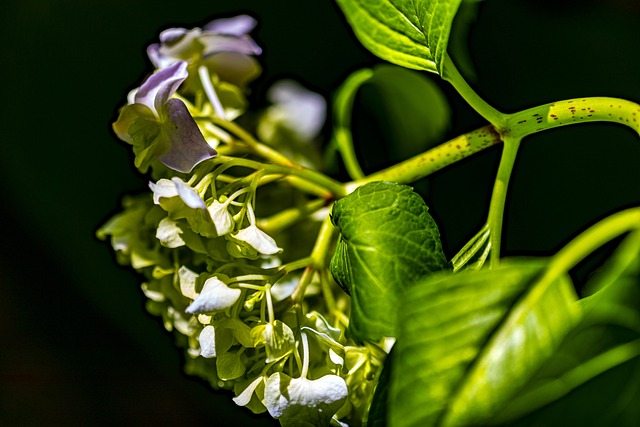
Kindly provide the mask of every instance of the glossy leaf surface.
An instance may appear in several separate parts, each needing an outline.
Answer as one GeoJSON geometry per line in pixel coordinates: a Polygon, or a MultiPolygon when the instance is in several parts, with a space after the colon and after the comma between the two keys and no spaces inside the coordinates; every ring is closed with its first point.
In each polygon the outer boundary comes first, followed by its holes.
{"type": "Polygon", "coordinates": [[[453,21],[461,0],[336,0],[361,43],[374,54],[388,61],[404,67],[443,74],[443,66],[449,35],[453,21]]]}
{"type": "Polygon", "coordinates": [[[498,269],[438,276],[422,281],[407,291],[400,312],[397,351],[394,358],[391,394],[390,422],[392,426],[451,426],[474,425],[486,422],[518,392],[534,374],[543,362],[550,357],[579,318],[580,314],[571,282],[567,276],[562,276],[547,286],[537,280],[544,269],[544,262],[517,260],[503,263],[498,269]]]}
{"type": "Polygon", "coordinates": [[[353,194],[335,203],[332,213],[332,222],[340,230],[340,239],[330,267],[332,273],[337,282],[351,294],[351,318],[348,331],[356,339],[371,340],[396,335],[396,318],[401,295],[414,283],[426,274],[440,270],[447,265],[442,249],[438,229],[421,197],[408,186],[385,182],[374,182],[358,188],[353,194]]]}

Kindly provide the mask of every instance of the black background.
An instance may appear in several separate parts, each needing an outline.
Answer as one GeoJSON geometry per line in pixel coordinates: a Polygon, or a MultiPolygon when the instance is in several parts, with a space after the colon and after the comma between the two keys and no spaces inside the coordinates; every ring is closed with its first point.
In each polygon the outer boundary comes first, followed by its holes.
{"type": "MultiPolygon", "coordinates": [[[[264,74],[253,86],[253,99],[260,100],[270,82],[280,76],[295,76],[310,87],[328,96],[353,69],[380,63],[357,43],[335,5],[329,1],[238,1],[96,0],[11,0],[3,4],[2,25],[0,176],[0,425],[96,425],[135,422],[142,425],[180,425],[199,422],[209,425],[274,425],[269,418],[255,418],[232,402],[228,394],[211,392],[206,384],[182,374],[182,357],[159,322],[146,313],[136,273],[117,266],[108,245],[94,238],[95,229],[119,208],[121,195],[145,191],[147,179],[134,171],[129,147],[112,136],[110,126],[129,89],[136,87],[151,68],[143,51],[162,29],[173,26],[191,27],[204,24],[211,18],[247,12],[259,19],[260,25],[253,34],[263,49],[264,74]]],[[[640,10],[635,1],[540,1],[486,0],[480,7],[476,22],[470,29],[468,47],[476,69],[472,84],[494,107],[509,112],[560,99],[589,96],[615,96],[640,102],[640,10]]],[[[640,141],[630,130],[616,125],[585,125],[555,130],[528,138],[521,149],[507,204],[504,247],[506,254],[550,255],[586,226],[616,210],[640,204],[640,141]]],[[[484,221],[499,152],[497,147],[435,175],[430,181],[427,202],[441,227],[448,257],[452,255],[484,221]]],[[[453,106],[454,120],[448,136],[452,137],[485,123],[445,84],[441,84],[453,106]]]]}

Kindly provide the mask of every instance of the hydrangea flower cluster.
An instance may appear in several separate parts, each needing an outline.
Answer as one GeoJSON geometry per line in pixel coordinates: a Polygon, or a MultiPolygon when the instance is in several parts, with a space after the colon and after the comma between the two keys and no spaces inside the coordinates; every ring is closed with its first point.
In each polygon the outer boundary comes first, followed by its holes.
{"type": "Polygon", "coordinates": [[[117,137],[132,145],[137,169],[152,176],[148,193],[125,199],[123,209],[96,233],[103,239],[109,238],[120,263],[130,265],[144,276],[143,288],[149,312],[162,317],[165,328],[175,333],[177,344],[187,350],[187,372],[207,379],[213,387],[233,390],[235,403],[258,413],[267,411],[284,425],[360,425],[373,390],[374,380],[386,354],[383,342],[358,345],[344,335],[348,321],[348,296],[337,287],[327,270],[329,253],[334,244],[334,231],[328,219],[328,209],[335,196],[331,180],[314,171],[321,166],[315,142],[325,119],[325,99],[292,81],[278,82],[269,93],[273,105],[261,113],[247,110],[248,85],[261,71],[255,57],[262,51],[248,34],[256,24],[249,16],[239,16],[192,29],[174,28],[161,33],[159,43],[150,46],[147,53],[156,70],[129,97],[113,127],[117,137]]]}

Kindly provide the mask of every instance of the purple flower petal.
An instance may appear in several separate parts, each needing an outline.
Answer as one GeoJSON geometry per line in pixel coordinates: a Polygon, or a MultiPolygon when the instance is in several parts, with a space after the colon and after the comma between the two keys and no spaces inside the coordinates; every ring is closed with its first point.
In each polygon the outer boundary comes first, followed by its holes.
{"type": "Polygon", "coordinates": [[[199,41],[205,46],[202,55],[205,57],[221,52],[235,52],[247,55],[258,55],[261,53],[261,49],[251,38],[241,38],[231,35],[204,33],[199,37],[199,41]]]}
{"type": "Polygon", "coordinates": [[[161,45],[157,43],[150,44],[147,49],[147,54],[151,62],[155,68],[160,69],[166,68],[180,60],[169,56],[164,55],[161,50],[161,45]]]}
{"type": "Polygon", "coordinates": [[[170,28],[165,30],[160,33],[159,38],[160,42],[164,44],[173,44],[189,32],[187,29],[181,28],[170,28]]]}
{"type": "Polygon", "coordinates": [[[164,106],[164,111],[167,120],[163,125],[163,136],[167,138],[164,142],[167,148],[165,152],[157,158],[167,166],[179,172],[188,173],[199,163],[204,160],[214,157],[218,153],[205,140],[191,115],[188,111],[186,105],[179,99],[173,98],[168,100],[164,106]]]}
{"type": "Polygon", "coordinates": [[[162,107],[177,90],[180,85],[188,76],[187,67],[187,62],[180,61],[153,74],[141,85],[134,98],[136,103],[143,104],[151,108],[158,117],[162,107]]]}
{"type": "Polygon", "coordinates": [[[219,19],[212,21],[204,26],[203,30],[207,32],[232,35],[240,37],[245,35],[255,28],[257,21],[253,18],[247,15],[240,15],[235,17],[223,19],[219,19]]]}

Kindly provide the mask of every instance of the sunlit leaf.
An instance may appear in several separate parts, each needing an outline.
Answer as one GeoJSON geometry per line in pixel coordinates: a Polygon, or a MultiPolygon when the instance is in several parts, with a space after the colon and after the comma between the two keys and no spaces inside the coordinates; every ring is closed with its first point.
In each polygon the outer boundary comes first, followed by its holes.
{"type": "Polygon", "coordinates": [[[442,249],[437,226],[429,214],[423,199],[408,186],[382,182],[376,182],[362,186],[349,196],[335,203],[332,213],[332,222],[340,230],[340,239],[330,266],[334,278],[351,296],[351,317],[348,331],[354,338],[375,340],[383,337],[396,335],[396,317],[398,312],[400,296],[416,281],[428,273],[440,270],[447,265],[442,249]]]}
{"type": "MultiPolygon", "coordinates": [[[[584,318],[567,337],[556,353],[545,363],[523,391],[498,415],[498,420],[505,422],[520,417],[573,393],[572,398],[562,400],[564,411],[571,418],[581,417],[586,420],[598,420],[597,425],[621,425],[619,418],[625,410],[638,411],[618,397],[640,389],[636,376],[621,381],[619,375],[612,375],[611,370],[640,356],[640,233],[636,232],[626,238],[613,255],[586,285],[589,292],[597,291],[577,303],[584,308],[584,318]],[[594,396],[588,408],[584,407],[584,399],[577,396],[594,396]],[[613,403],[613,398],[618,402],[616,411],[607,411],[607,407],[613,403]],[[599,381],[591,381],[598,376],[599,381]]],[[[528,418],[534,420],[554,410],[550,407],[528,418]]],[[[631,374],[634,368],[632,364],[625,370],[631,374]]]]}
{"type": "Polygon", "coordinates": [[[516,394],[554,352],[568,332],[578,321],[580,314],[572,284],[566,275],[550,283],[537,282],[545,264],[539,261],[512,260],[495,269],[438,276],[421,282],[407,291],[400,311],[399,326],[400,331],[394,360],[391,393],[390,420],[392,426],[452,426],[473,425],[486,422],[516,394]]]}
{"type": "Polygon", "coordinates": [[[373,53],[388,61],[404,67],[435,72],[442,75],[444,59],[452,23],[461,0],[336,0],[361,43],[373,53]]]}
{"type": "Polygon", "coordinates": [[[241,352],[233,351],[229,351],[218,355],[216,359],[216,363],[217,373],[220,379],[227,380],[235,379],[240,377],[246,372],[246,368],[241,358],[241,352]]]}

